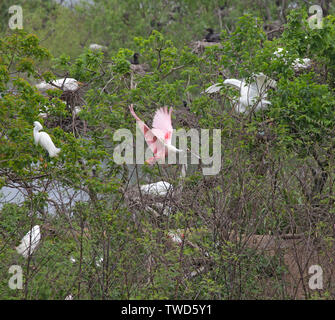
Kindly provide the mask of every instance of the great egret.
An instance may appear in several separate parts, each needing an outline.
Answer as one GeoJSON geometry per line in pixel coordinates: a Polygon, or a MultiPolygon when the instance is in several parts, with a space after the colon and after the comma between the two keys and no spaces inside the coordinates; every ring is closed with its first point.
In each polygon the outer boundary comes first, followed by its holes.
{"type": "MultiPolygon", "coordinates": [[[[256,75],[255,81],[247,84],[245,80],[232,79],[228,79],[224,80],[223,85],[230,85],[240,90],[240,97],[236,109],[237,112],[242,113],[249,111],[249,107],[254,105],[259,100],[254,110],[257,111],[261,109],[265,109],[271,102],[263,98],[267,98],[267,92],[270,87],[276,88],[276,81],[269,78],[262,73],[256,75]]],[[[217,89],[220,84],[216,84],[217,89]]]]}
{"type": "Polygon", "coordinates": [[[59,88],[65,91],[76,91],[82,84],[82,83],[73,78],[63,78],[52,81],[50,82],[52,83],[47,83],[44,81],[36,85],[36,86],[39,90],[43,92],[47,90],[59,88]]]}
{"type": "Polygon", "coordinates": [[[148,194],[161,196],[165,196],[169,191],[173,192],[173,186],[169,183],[165,181],[159,181],[159,182],[148,184],[140,186],[140,189],[142,193],[148,194]]]}
{"type": "Polygon", "coordinates": [[[214,35],[214,30],[211,28],[207,28],[206,30],[208,33],[205,38],[207,42],[220,42],[220,35],[219,33],[215,34],[214,35]]]}
{"type": "MultiPolygon", "coordinates": [[[[42,112],[38,114],[38,116],[44,119],[45,119],[49,116],[48,115],[46,112],[42,112]]],[[[45,110],[48,111],[48,107],[46,106],[44,106],[45,110]]]]}
{"type": "Polygon", "coordinates": [[[74,115],[78,115],[82,110],[83,109],[79,106],[75,106],[73,109],[73,113],[74,115]]]}
{"type": "MultiPolygon", "coordinates": [[[[307,58],[302,58],[304,59],[298,58],[296,58],[292,63],[292,65],[291,65],[294,69],[295,71],[299,71],[303,69],[307,69],[307,68],[311,67],[311,59],[307,58]]],[[[274,52],[274,54],[277,58],[281,58],[283,57],[285,52],[287,51],[280,47],[274,52]]],[[[286,64],[287,62],[285,58],[284,57],[283,60],[286,64]]]]}
{"type": "Polygon", "coordinates": [[[97,44],[90,44],[89,47],[90,50],[97,50],[97,51],[99,50],[104,51],[102,50],[107,50],[107,48],[108,47],[97,44]]]}
{"type": "MultiPolygon", "coordinates": [[[[131,113],[136,120],[139,127],[140,128],[149,147],[153,151],[154,156],[145,161],[149,164],[153,164],[160,159],[165,159],[165,158],[169,151],[174,153],[181,152],[185,152],[185,151],[177,148],[171,144],[173,129],[171,121],[172,108],[168,109],[167,107],[161,108],[157,110],[154,116],[153,123],[153,129],[150,129],[135,113],[131,104],[129,107],[131,113]]],[[[189,151],[199,159],[201,158],[189,150],[186,150],[189,151]]]]}
{"type": "MultiPolygon", "coordinates": [[[[223,87],[222,83],[215,83],[215,84],[209,87],[205,90],[205,93],[211,94],[219,92],[223,87]]],[[[204,93],[203,91],[202,93],[204,93]]]]}
{"type": "Polygon", "coordinates": [[[50,157],[54,157],[58,155],[58,154],[61,150],[60,148],[56,148],[54,144],[49,135],[45,132],[38,132],[43,129],[42,125],[37,121],[35,121],[34,124],[34,128],[33,132],[35,144],[38,145],[38,144],[43,147],[46,151],[48,151],[50,157]]]}
{"type": "Polygon", "coordinates": [[[41,239],[40,227],[36,224],[22,239],[20,245],[16,248],[17,252],[23,256],[24,258],[28,258],[28,256],[32,255],[39,243],[41,239]]]}

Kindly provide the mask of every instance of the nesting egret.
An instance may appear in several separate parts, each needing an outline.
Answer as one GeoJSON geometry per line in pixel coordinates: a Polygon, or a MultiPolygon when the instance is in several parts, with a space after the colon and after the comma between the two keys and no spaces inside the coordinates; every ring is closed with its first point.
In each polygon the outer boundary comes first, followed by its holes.
{"type": "Polygon", "coordinates": [[[22,239],[20,245],[16,248],[17,252],[23,256],[24,258],[28,258],[28,256],[32,255],[34,251],[38,245],[41,239],[40,227],[36,224],[22,239]]]}
{"type": "Polygon", "coordinates": [[[76,91],[82,84],[82,83],[73,78],[62,78],[52,81],[51,83],[47,83],[44,81],[36,85],[37,88],[43,92],[47,90],[59,88],[63,89],[65,91],[76,91]]]}
{"type": "Polygon", "coordinates": [[[220,34],[215,34],[213,29],[211,28],[207,28],[206,30],[208,33],[205,38],[207,42],[220,42],[220,34]]]}
{"type": "Polygon", "coordinates": [[[78,115],[82,110],[83,109],[79,106],[75,106],[73,110],[73,114],[76,115],[78,115]]]}
{"type": "Polygon", "coordinates": [[[161,196],[165,196],[169,191],[173,192],[173,186],[169,183],[165,181],[159,181],[159,182],[148,184],[140,186],[140,189],[142,193],[148,194],[161,196]]]}
{"type": "Polygon", "coordinates": [[[96,263],[95,263],[97,267],[101,267],[101,266],[103,262],[103,257],[100,257],[97,261],[96,259],[96,263]]]}
{"type": "Polygon", "coordinates": [[[232,86],[240,90],[240,97],[238,103],[236,107],[236,111],[242,113],[246,112],[250,106],[254,105],[259,100],[254,110],[257,111],[261,109],[265,109],[271,102],[265,99],[267,95],[267,90],[271,87],[276,89],[276,81],[271,79],[261,73],[256,76],[256,81],[247,84],[245,80],[231,79],[226,79],[223,84],[232,86]]]}
{"type": "Polygon", "coordinates": [[[66,296],[65,300],[73,300],[73,297],[71,293],[70,295],[66,296]]]}
{"type": "Polygon", "coordinates": [[[54,157],[58,155],[58,154],[61,150],[60,148],[56,148],[54,144],[49,135],[45,132],[40,132],[43,128],[41,124],[37,121],[35,121],[34,124],[34,128],[33,132],[35,144],[38,145],[38,144],[43,147],[46,151],[48,151],[50,157],[54,157]]]}
{"type": "Polygon", "coordinates": [[[90,50],[99,50],[104,51],[102,50],[107,50],[107,48],[108,47],[97,44],[90,44],[89,47],[90,50]]]}
{"type": "Polygon", "coordinates": [[[295,71],[301,71],[299,70],[310,68],[312,64],[311,63],[311,59],[307,58],[300,59],[298,58],[296,59],[295,59],[292,65],[295,71]]]}
{"type": "MultiPolygon", "coordinates": [[[[307,69],[307,68],[311,67],[311,59],[307,58],[299,59],[301,58],[296,58],[293,62],[291,66],[293,67],[295,71],[299,71],[303,69],[307,69]]],[[[274,53],[274,55],[278,58],[282,58],[285,52],[285,51],[283,48],[279,47],[274,53]]],[[[282,60],[286,63],[287,63],[286,59],[285,58],[282,60]]]]}
{"type": "MultiPolygon", "coordinates": [[[[165,159],[165,158],[169,151],[175,153],[180,152],[184,152],[186,151],[177,148],[171,144],[172,138],[173,129],[171,120],[172,108],[168,109],[166,106],[157,110],[154,116],[153,123],[153,129],[150,129],[135,113],[131,104],[129,107],[131,113],[136,120],[137,123],[142,132],[147,143],[149,147],[153,152],[154,156],[145,161],[149,164],[153,164],[160,159],[165,159]]],[[[193,154],[199,159],[199,157],[189,150],[192,154],[193,154]]]]}

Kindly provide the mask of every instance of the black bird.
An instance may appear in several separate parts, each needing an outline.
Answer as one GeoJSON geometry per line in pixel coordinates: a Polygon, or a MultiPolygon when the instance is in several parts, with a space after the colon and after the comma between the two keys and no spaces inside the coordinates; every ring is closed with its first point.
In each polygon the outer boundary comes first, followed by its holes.
{"type": "Polygon", "coordinates": [[[139,74],[144,75],[148,70],[149,72],[149,68],[148,64],[144,63],[140,64],[139,59],[140,54],[138,53],[134,53],[133,57],[130,60],[131,63],[130,68],[133,72],[139,74]]]}
{"type": "Polygon", "coordinates": [[[220,34],[214,34],[214,30],[211,28],[207,28],[206,30],[208,33],[205,38],[207,42],[220,42],[220,34]]]}
{"type": "Polygon", "coordinates": [[[130,64],[138,65],[139,63],[139,58],[140,54],[136,52],[135,54],[134,52],[134,54],[130,61],[132,63],[130,64]]]}

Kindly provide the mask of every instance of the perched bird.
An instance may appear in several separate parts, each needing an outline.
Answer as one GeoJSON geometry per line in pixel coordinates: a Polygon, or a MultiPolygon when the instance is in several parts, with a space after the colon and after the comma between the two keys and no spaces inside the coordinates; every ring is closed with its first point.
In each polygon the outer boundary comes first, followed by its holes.
{"type": "Polygon", "coordinates": [[[139,63],[139,58],[140,54],[136,52],[135,52],[133,56],[130,60],[131,64],[138,65],[139,63]]]}
{"type": "Polygon", "coordinates": [[[44,81],[36,85],[36,86],[39,90],[43,92],[47,90],[58,88],[63,90],[66,91],[76,91],[82,84],[82,83],[73,78],[62,78],[52,81],[50,82],[52,83],[47,83],[44,81]]]}
{"type": "MultiPolygon", "coordinates": [[[[38,116],[44,119],[46,119],[48,116],[47,112],[43,112],[42,112],[38,114],[38,116]]],[[[47,111],[48,111],[49,108],[46,106],[44,106],[44,109],[47,111]]]]}
{"type": "Polygon", "coordinates": [[[169,191],[173,192],[173,186],[169,183],[165,181],[159,181],[159,182],[148,184],[140,186],[140,189],[142,193],[160,196],[166,196],[166,195],[169,191]]]}
{"type": "Polygon", "coordinates": [[[310,68],[312,64],[311,61],[311,59],[307,58],[300,59],[298,58],[296,59],[295,59],[292,65],[295,71],[301,71],[299,70],[310,68]]]}
{"type": "Polygon", "coordinates": [[[90,44],[89,47],[90,50],[96,50],[96,51],[100,50],[103,51],[108,49],[106,48],[108,47],[97,44],[90,44]]]}
{"type": "Polygon", "coordinates": [[[83,109],[79,106],[75,106],[73,109],[73,113],[74,115],[78,115],[82,110],[83,109]]]}
{"type": "Polygon", "coordinates": [[[208,42],[220,42],[220,35],[219,33],[215,34],[213,29],[212,28],[208,28],[205,30],[209,33],[205,36],[205,40],[208,42]]]}
{"type": "Polygon", "coordinates": [[[237,104],[236,108],[236,112],[243,113],[249,111],[249,107],[257,103],[254,111],[256,111],[267,108],[267,106],[271,104],[271,102],[263,98],[267,98],[267,92],[269,88],[276,88],[276,81],[269,78],[262,73],[255,75],[256,78],[254,82],[247,84],[245,80],[231,79],[227,79],[222,83],[225,85],[230,85],[240,90],[240,97],[237,104]]]}
{"type": "Polygon", "coordinates": [[[37,121],[35,121],[34,124],[34,128],[33,132],[35,145],[39,145],[43,147],[46,151],[48,151],[50,157],[54,157],[58,155],[58,154],[61,150],[60,148],[56,148],[54,144],[49,135],[45,132],[40,132],[43,128],[41,124],[37,121]]]}
{"type": "Polygon", "coordinates": [[[28,258],[29,256],[33,254],[34,251],[38,245],[41,239],[40,227],[37,225],[33,227],[31,231],[30,231],[22,238],[21,243],[18,247],[16,247],[17,252],[23,256],[24,258],[28,258]]]}
{"type": "Polygon", "coordinates": [[[223,87],[222,83],[215,83],[215,84],[209,87],[205,90],[206,91],[201,93],[206,93],[211,94],[219,92],[223,87]]]}
{"type": "MultiPolygon", "coordinates": [[[[307,58],[302,58],[304,59],[298,58],[296,58],[292,63],[292,65],[291,65],[295,71],[299,71],[303,69],[306,69],[311,67],[312,63],[311,59],[307,58]]],[[[285,50],[283,48],[279,47],[274,53],[274,55],[278,58],[282,58],[284,59],[283,60],[287,65],[287,62],[285,58],[283,58],[285,50]]]]}
{"type": "Polygon", "coordinates": [[[140,54],[136,52],[130,60],[131,66],[130,64],[130,69],[134,72],[138,74],[144,75],[148,70],[149,72],[149,68],[148,64],[144,63],[140,64],[139,58],[140,56],[140,54]]]}

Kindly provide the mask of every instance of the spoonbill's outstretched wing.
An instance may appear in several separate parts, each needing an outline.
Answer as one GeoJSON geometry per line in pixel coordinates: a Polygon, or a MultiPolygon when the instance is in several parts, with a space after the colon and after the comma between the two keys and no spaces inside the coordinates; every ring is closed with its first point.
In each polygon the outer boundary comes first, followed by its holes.
{"type": "Polygon", "coordinates": [[[157,110],[153,119],[153,130],[151,130],[155,133],[161,130],[161,134],[163,134],[163,140],[165,144],[171,145],[172,136],[173,130],[171,118],[171,113],[172,115],[173,108],[168,109],[167,107],[164,107],[157,110]]]}
{"type": "MultiPolygon", "coordinates": [[[[145,140],[150,148],[154,155],[154,156],[146,160],[147,163],[151,164],[155,163],[158,159],[164,158],[166,154],[165,142],[164,137],[165,137],[164,128],[161,130],[157,128],[151,130],[136,114],[133,109],[132,104],[129,107],[131,113],[136,120],[138,125],[144,136],[145,140]]],[[[160,113],[157,117],[156,124],[161,123],[162,116],[160,113]]],[[[155,115],[156,116],[159,110],[158,110],[155,115]]]]}

